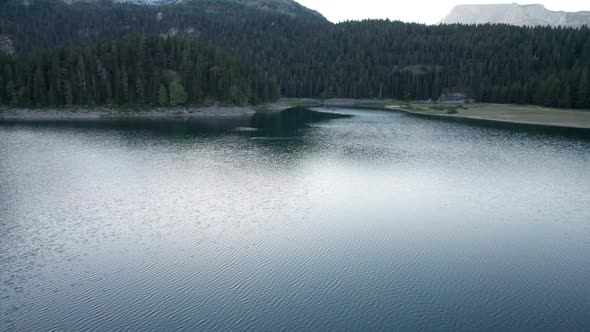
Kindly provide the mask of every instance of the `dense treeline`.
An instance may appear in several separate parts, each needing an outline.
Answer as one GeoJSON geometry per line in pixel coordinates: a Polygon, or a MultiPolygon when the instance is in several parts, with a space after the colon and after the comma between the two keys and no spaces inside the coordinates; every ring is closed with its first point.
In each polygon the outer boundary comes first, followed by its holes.
{"type": "Polygon", "coordinates": [[[204,0],[160,7],[113,4],[107,1],[69,6],[51,0],[34,2],[28,7],[16,4],[15,0],[8,0],[1,12],[0,33],[11,36],[19,50],[28,50],[40,46],[52,46],[69,40],[88,39],[94,40],[105,36],[120,37],[132,31],[154,34],[178,33],[209,41],[240,56],[245,63],[257,64],[276,77],[283,97],[322,97],[436,99],[447,89],[466,92],[473,99],[484,102],[521,103],[570,108],[590,108],[590,29],[554,28],[544,27],[530,28],[501,25],[483,25],[477,26],[451,25],[429,26],[377,20],[332,24],[316,16],[290,16],[252,9],[230,1],[204,0]]]}
{"type": "Polygon", "coordinates": [[[489,102],[534,104],[570,108],[575,107],[590,108],[590,29],[525,28],[502,25],[467,26],[455,25],[429,26],[375,20],[360,22],[350,22],[336,25],[327,33],[305,49],[299,48],[293,58],[309,61],[307,66],[299,66],[289,71],[272,66],[270,70],[283,79],[283,89],[288,96],[343,96],[355,98],[387,97],[413,99],[437,99],[445,89],[464,91],[475,100],[489,102]],[[305,77],[313,77],[315,81],[310,80],[305,77]]]}
{"type": "Polygon", "coordinates": [[[121,105],[145,105],[174,106],[186,104],[202,104],[209,101],[217,101],[237,105],[255,104],[278,99],[279,93],[278,85],[262,71],[250,66],[243,65],[234,57],[228,56],[218,48],[199,43],[194,38],[182,37],[147,37],[140,35],[133,35],[120,40],[107,40],[92,46],[85,44],[0,57],[0,104],[15,106],[121,105]]]}

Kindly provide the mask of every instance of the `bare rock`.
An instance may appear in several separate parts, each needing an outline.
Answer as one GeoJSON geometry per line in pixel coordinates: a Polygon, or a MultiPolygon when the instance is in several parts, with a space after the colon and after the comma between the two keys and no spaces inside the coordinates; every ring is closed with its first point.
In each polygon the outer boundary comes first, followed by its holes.
{"type": "Polygon", "coordinates": [[[456,23],[465,24],[507,24],[521,26],[548,26],[581,27],[584,25],[590,25],[590,11],[576,12],[550,11],[540,4],[526,5],[513,4],[467,5],[458,5],[440,22],[446,24],[452,24],[456,23]]]}

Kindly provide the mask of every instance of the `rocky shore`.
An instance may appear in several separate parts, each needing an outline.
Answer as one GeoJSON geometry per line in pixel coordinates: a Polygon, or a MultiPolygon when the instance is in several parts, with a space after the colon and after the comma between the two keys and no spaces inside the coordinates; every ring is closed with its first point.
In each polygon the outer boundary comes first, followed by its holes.
{"type": "Polygon", "coordinates": [[[251,115],[255,113],[254,107],[232,107],[210,106],[208,107],[187,107],[165,108],[151,108],[147,109],[139,108],[115,108],[105,107],[83,108],[64,108],[44,109],[22,108],[0,108],[0,120],[48,120],[71,119],[87,119],[143,117],[147,118],[172,117],[210,117],[251,115]]]}

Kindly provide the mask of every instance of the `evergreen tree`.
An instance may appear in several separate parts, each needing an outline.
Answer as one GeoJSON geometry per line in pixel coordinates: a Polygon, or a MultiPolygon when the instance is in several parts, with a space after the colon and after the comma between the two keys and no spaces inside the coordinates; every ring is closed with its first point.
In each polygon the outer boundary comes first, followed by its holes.
{"type": "Polygon", "coordinates": [[[111,40],[102,42],[93,47],[84,44],[25,54],[17,54],[0,58],[0,66],[3,70],[0,76],[0,103],[17,106],[109,105],[115,102],[120,105],[170,105],[170,96],[174,95],[175,105],[200,103],[204,98],[241,105],[251,102],[264,102],[278,99],[278,87],[275,81],[270,79],[257,67],[246,65],[215,47],[202,44],[189,37],[162,38],[133,35],[120,40],[111,40]],[[260,89],[251,91],[246,78],[251,75],[258,77],[260,89]],[[176,82],[174,91],[167,91],[165,82],[176,82]],[[165,61],[178,55],[179,61],[165,61]],[[18,75],[14,75],[13,68],[17,69],[18,75]]]}
{"type": "Polygon", "coordinates": [[[7,63],[4,67],[4,80],[6,83],[5,89],[5,93],[7,101],[10,106],[16,106],[18,103],[18,96],[13,76],[12,67],[7,63]]]}
{"type": "Polygon", "coordinates": [[[71,84],[69,80],[65,80],[63,83],[63,89],[65,105],[68,106],[74,105],[73,104],[73,99],[74,101],[73,95],[72,88],[71,84]]]}
{"type": "Polygon", "coordinates": [[[577,107],[580,108],[586,108],[590,109],[590,76],[588,72],[588,70],[584,71],[580,79],[579,85],[578,100],[577,107]]]}
{"type": "MultiPolygon", "coordinates": [[[[94,47],[69,47],[65,54],[51,51],[52,57],[43,59],[43,67],[52,62],[51,69],[44,68],[45,84],[57,94],[59,103],[63,103],[60,80],[71,80],[75,103],[105,103],[109,89],[116,103],[157,104],[160,83],[178,80],[185,88],[189,103],[199,103],[208,98],[228,102],[246,98],[249,103],[265,102],[277,95],[273,90],[277,84],[280,94],[289,97],[317,97],[437,99],[446,88],[461,91],[480,102],[510,102],[560,106],[588,107],[588,102],[577,97],[588,83],[580,78],[590,64],[590,28],[519,27],[504,25],[426,25],[378,20],[333,24],[314,15],[292,16],[273,10],[259,10],[235,1],[214,1],[218,14],[210,14],[211,0],[161,6],[141,6],[103,1],[86,1],[82,4],[67,5],[60,1],[36,1],[26,8],[21,0],[7,0],[0,3],[1,32],[12,36],[19,51],[79,42],[79,30],[94,31],[87,39],[118,38],[132,31],[146,35],[121,41],[107,40],[94,47]],[[190,26],[199,32],[198,39],[210,44],[197,45],[192,38],[181,37],[162,39],[145,36],[166,34],[172,29],[190,26]],[[107,89],[105,81],[94,69],[99,60],[106,71],[111,87],[107,89]],[[65,71],[56,77],[53,64],[55,58],[59,58],[59,68],[65,71]],[[84,92],[79,78],[86,78],[88,92],[84,92]],[[155,23],[153,18],[161,13],[166,19],[155,23]],[[225,52],[240,55],[239,62],[225,52]],[[570,97],[563,95],[569,82],[570,97]],[[162,74],[160,78],[154,78],[159,70],[162,74]],[[269,84],[274,76],[276,83],[269,84]]],[[[12,64],[19,105],[38,104],[34,82],[37,55],[27,60],[4,60],[0,65],[12,64]]],[[[9,103],[5,90],[3,102],[9,103]]],[[[1,87],[5,89],[8,82],[4,80],[1,87]]]]}
{"type": "Polygon", "coordinates": [[[47,105],[48,101],[47,100],[47,88],[45,82],[45,76],[43,70],[41,66],[37,66],[34,76],[33,89],[33,95],[37,105],[40,106],[47,105]]]}
{"type": "Polygon", "coordinates": [[[144,104],[145,102],[145,90],[143,80],[139,75],[136,80],[136,86],[135,84],[136,90],[136,102],[140,104],[144,104]]]}
{"type": "Polygon", "coordinates": [[[120,84],[122,91],[121,89],[122,104],[127,104],[132,102],[130,95],[129,87],[128,76],[126,68],[123,67],[121,73],[120,82],[122,83],[120,84]]]}
{"type": "Polygon", "coordinates": [[[184,105],[187,101],[187,94],[183,86],[178,82],[176,81],[171,83],[170,88],[170,105],[173,106],[184,105]]]}
{"type": "Polygon", "coordinates": [[[83,55],[79,54],[77,59],[76,70],[76,75],[78,82],[77,91],[76,95],[78,96],[78,103],[83,105],[87,103],[88,99],[88,89],[86,75],[85,65],[83,55]]]}
{"type": "Polygon", "coordinates": [[[569,85],[569,83],[567,83],[564,87],[561,92],[561,98],[560,96],[558,107],[565,108],[570,108],[572,107],[571,96],[571,89],[569,85]]]}
{"type": "Polygon", "coordinates": [[[169,105],[168,98],[168,93],[166,88],[162,83],[159,88],[159,105],[162,106],[167,106],[169,105]]]}

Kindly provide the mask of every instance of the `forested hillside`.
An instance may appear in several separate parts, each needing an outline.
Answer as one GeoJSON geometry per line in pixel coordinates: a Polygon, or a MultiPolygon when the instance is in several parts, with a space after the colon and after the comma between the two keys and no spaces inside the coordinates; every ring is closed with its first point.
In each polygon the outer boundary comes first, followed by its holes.
{"type": "Polygon", "coordinates": [[[0,67],[2,71],[0,78],[0,104],[15,106],[31,106],[36,107],[82,105],[134,105],[173,106],[217,101],[235,105],[255,104],[278,99],[279,93],[277,84],[262,71],[252,66],[244,66],[234,57],[229,56],[217,48],[199,43],[194,38],[182,37],[172,37],[168,38],[133,35],[120,40],[107,40],[95,45],[76,45],[9,56],[0,56],[0,67]]]}
{"type": "Polygon", "coordinates": [[[35,2],[26,7],[15,0],[8,0],[1,10],[0,35],[8,36],[18,51],[30,50],[36,47],[47,47],[75,40],[98,40],[106,36],[119,38],[131,32],[172,35],[179,34],[210,42],[238,56],[247,64],[257,65],[277,79],[282,95],[286,97],[319,97],[437,99],[447,89],[462,91],[477,101],[488,102],[533,104],[571,108],[590,108],[590,29],[583,27],[579,29],[542,27],[530,28],[501,25],[451,25],[429,26],[377,20],[332,24],[317,15],[288,15],[274,10],[261,10],[235,1],[191,0],[178,5],[156,6],[139,6],[128,4],[113,4],[107,1],[90,4],[66,5],[52,0],[35,2]]]}

